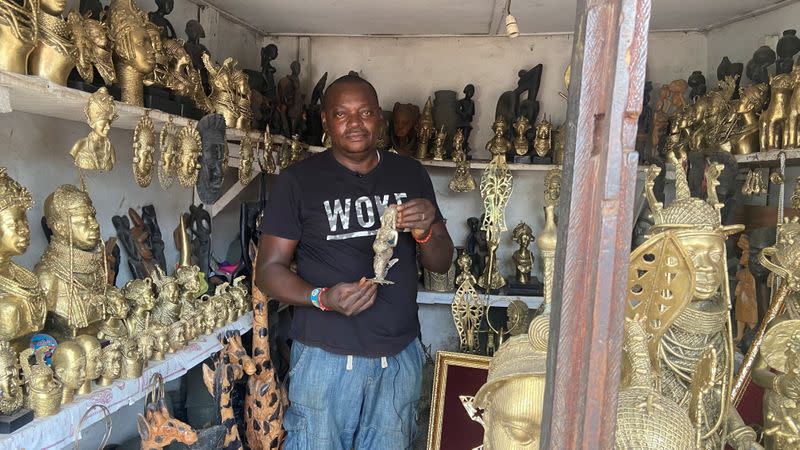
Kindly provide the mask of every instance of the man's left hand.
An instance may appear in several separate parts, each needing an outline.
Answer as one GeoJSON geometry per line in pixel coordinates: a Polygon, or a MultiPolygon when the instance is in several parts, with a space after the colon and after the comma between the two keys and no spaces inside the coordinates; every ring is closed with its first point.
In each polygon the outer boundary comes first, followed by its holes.
{"type": "Polygon", "coordinates": [[[414,198],[398,206],[398,219],[397,228],[402,229],[411,228],[413,236],[417,239],[424,239],[428,233],[436,217],[436,212],[435,208],[430,200],[422,198],[414,198]]]}

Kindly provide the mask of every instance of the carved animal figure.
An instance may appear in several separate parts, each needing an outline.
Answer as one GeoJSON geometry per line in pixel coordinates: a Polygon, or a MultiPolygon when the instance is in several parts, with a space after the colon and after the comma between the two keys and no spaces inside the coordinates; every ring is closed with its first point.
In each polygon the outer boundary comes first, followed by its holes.
{"type": "Polygon", "coordinates": [[[255,274],[252,286],[254,312],[253,319],[253,361],[256,367],[256,373],[248,378],[245,405],[246,437],[250,448],[254,450],[277,450],[282,447],[285,436],[283,428],[283,417],[288,401],[285,391],[277,379],[270,355],[269,335],[267,306],[268,300],[264,294],[256,287],[255,274]]]}
{"type": "Polygon", "coordinates": [[[213,371],[205,363],[203,366],[203,380],[210,394],[214,397],[220,416],[220,423],[225,427],[226,432],[222,448],[227,450],[242,449],[243,447],[236,421],[232,404],[232,398],[231,394],[235,383],[243,377],[244,373],[242,366],[228,362],[224,352],[221,352],[218,357],[215,363],[215,368],[213,371]]]}
{"type": "Polygon", "coordinates": [[[790,97],[791,97],[794,84],[793,79],[793,74],[780,74],[770,78],[771,96],[768,107],[762,114],[760,120],[760,147],[762,151],[779,148],[783,148],[787,141],[788,131],[787,125],[789,114],[790,97]]]}
{"type": "Polygon", "coordinates": [[[162,400],[155,403],[148,404],[146,412],[146,416],[138,415],[137,420],[138,429],[141,439],[141,450],[157,450],[165,447],[174,442],[179,442],[188,445],[193,445],[197,440],[197,434],[186,424],[170,416],[168,411],[162,400]]]}

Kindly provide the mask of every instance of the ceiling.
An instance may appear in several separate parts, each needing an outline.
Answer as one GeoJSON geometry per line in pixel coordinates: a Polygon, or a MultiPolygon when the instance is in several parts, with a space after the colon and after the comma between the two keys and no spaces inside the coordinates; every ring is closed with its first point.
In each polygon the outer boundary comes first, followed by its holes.
{"type": "MultiPolygon", "coordinates": [[[[278,34],[371,35],[479,35],[496,34],[503,25],[505,0],[405,0],[397,1],[375,0],[204,0],[215,7],[249,24],[265,33],[278,34]]],[[[685,0],[653,0],[651,30],[698,30],[733,20],[755,11],[794,1],[788,0],[696,0],[690,3],[685,0]]],[[[556,33],[573,31],[575,16],[576,0],[512,0],[511,9],[519,24],[522,33],[556,33]]]]}

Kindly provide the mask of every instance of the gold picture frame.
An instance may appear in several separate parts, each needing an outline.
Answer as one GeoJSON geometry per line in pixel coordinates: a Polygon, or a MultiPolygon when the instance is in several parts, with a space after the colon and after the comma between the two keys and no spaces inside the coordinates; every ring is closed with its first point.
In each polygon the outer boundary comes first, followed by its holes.
{"type": "MultiPolygon", "coordinates": [[[[448,443],[450,428],[454,429],[459,437],[469,436],[479,432],[482,440],[482,429],[481,425],[473,421],[461,405],[459,395],[474,395],[485,382],[488,375],[488,370],[491,357],[470,354],[439,351],[436,355],[436,360],[434,374],[428,437],[428,450],[446,450],[459,447],[448,443]]],[[[480,441],[474,445],[481,445],[480,441]]]]}

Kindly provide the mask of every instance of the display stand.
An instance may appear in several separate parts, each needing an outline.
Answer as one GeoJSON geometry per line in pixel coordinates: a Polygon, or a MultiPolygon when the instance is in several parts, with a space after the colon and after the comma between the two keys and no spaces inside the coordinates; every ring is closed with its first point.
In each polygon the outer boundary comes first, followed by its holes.
{"type": "MultiPolygon", "coordinates": [[[[94,404],[105,405],[111,413],[134,404],[143,398],[151,389],[149,383],[153,374],[160,373],[165,382],[180,378],[191,368],[200,364],[215,352],[221,349],[217,335],[230,330],[237,330],[242,333],[252,329],[253,312],[249,312],[236,321],[218,329],[209,335],[200,336],[175,353],[167,354],[164,361],[150,361],[139,379],[115,380],[113,384],[107,387],[97,387],[89,394],[76,397],[75,401],[62,407],[58,413],[52,416],[37,419],[9,435],[0,436],[0,449],[30,449],[59,448],[69,445],[75,438],[75,429],[85,412],[94,404]]],[[[82,428],[85,429],[101,419],[103,415],[100,410],[95,410],[83,420],[82,428]]]]}

